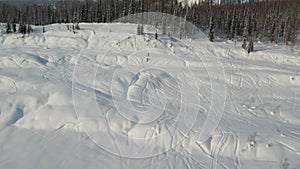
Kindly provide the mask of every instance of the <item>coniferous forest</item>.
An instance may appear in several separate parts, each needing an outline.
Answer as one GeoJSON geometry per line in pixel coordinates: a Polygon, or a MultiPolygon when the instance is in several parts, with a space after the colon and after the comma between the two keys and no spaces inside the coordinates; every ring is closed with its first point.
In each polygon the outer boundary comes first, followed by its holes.
{"type": "Polygon", "coordinates": [[[228,39],[238,39],[245,42],[262,41],[276,43],[292,44],[296,43],[300,28],[300,0],[294,0],[252,1],[244,3],[231,3],[213,4],[210,2],[203,2],[190,5],[176,0],[80,0],[59,0],[51,3],[37,4],[32,3],[30,4],[19,6],[9,2],[0,2],[0,22],[7,24],[11,32],[17,31],[15,27],[17,23],[23,27],[27,25],[43,25],[55,23],[101,22],[106,23],[127,15],[144,12],[158,12],[165,13],[181,17],[188,20],[202,30],[207,30],[209,40],[214,41],[214,37],[217,36],[228,39]]]}

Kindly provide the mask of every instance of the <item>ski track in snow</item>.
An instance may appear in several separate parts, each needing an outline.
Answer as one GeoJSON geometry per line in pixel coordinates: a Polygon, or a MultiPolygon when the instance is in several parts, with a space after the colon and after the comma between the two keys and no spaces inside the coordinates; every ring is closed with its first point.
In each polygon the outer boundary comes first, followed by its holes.
{"type": "MultiPolygon", "coordinates": [[[[0,63],[0,168],[73,168],[120,168],[124,169],[145,168],[181,168],[238,168],[280,168],[286,158],[291,168],[300,168],[300,134],[299,130],[300,120],[300,80],[299,69],[300,58],[290,54],[286,54],[284,49],[278,53],[259,51],[247,55],[241,49],[229,44],[217,43],[207,46],[208,41],[202,39],[177,41],[167,38],[157,40],[150,34],[143,36],[135,36],[135,25],[124,24],[124,28],[118,24],[83,24],[77,34],[67,31],[64,25],[55,24],[46,26],[48,31],[44,34],[36,33],[20,39],[19,35],[2,35],[0,63]],[[117,156],[109,153],[87,134],[74,110],[72,99],[72,73],[75,65],[85,66],[82,77],[93,73],[94,67],[98,68],[93,82],[76,83],[75,91],[91,98],[95,96],[100,116],[104,118],[105,124],[95,124],[112,138],[112,144],[120,154],[132,139],[123,140],[123,144],[119,144],[116,131],[129,136],[154,137],[165,131],[168,137],[161,141],[156,151],[174,145],[177,139],[169,128],[174,121],[180,107],[180,89],[180,85],[186,85],[192,88],[187,94],[198,99],[204,105],[192,105],[199,109],[197,120],[190,132],[177,131],[185,139],[170,150],[157,156],[141,159],[133,159],[117,156]],[[144,110],[151,106],[150,94],[153,89],[161,89],[166,95],[166,109],[158,121],[145,125],[132,122],[120,115],[114,104],[111,85],[115,85],[118,100],[126,97],[135,108],[144,110]],[[211,88],[210,83],[226,84],[227,92],[224,114],[216,130],[204,144],[197,141],[208,111],[211,97],[218,93],[211,88]],[[168,75],[160,69],[148,69],[138,72],[128,72],[116,81],[112,81],[113,76],[118,67],[132,68],[147,63],[153,66],[166,68],[168,75]],[[218,56],[225,71],[225,79],[217,79],[215,72],[207,72],[217,66],[211,55],[218,56]],[[187,84],[173,85],[184,77],[189,80],[187,84]],[[199,92],[194,94],[192,89],[196,88],[199,92]],[[169,59],[176,55],[180,58],[169,59]],[[144,49],[152,49],[143,53],[144,49]],[[187,72],[193,72],[193,76],[187,72]]],[[[157,103],[164,104],[163,98],[158,98],[157,103]]],[[[140,151],[146,151],[148,147],[144,146],[140,151]]],[[[33,29],[42,29],[40,26],[33,29]]]]}

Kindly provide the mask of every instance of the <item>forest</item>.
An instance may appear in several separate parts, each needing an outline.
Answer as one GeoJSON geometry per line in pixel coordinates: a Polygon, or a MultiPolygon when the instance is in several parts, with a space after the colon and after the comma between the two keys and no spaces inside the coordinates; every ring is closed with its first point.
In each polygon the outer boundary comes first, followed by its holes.
{"type": "MultiPolygon", "coordinates": [[[[124,16],[144,12],[160,12],[181,17],[189,21],[202,30],[208,31],[208,37],[213,42],[216,36],[226,39],[249,41],[261,41],[274,43],[295,44],[300,31],[300,0],[294,0],[252,1],[244,3],[231,2],[227,3],[215,4],[211,2],[201,2],[188,5],[187,3],[174,0],[80,0],[59,0],[51,3],[37,4],[33,3],[19,6],[10,2],[0,2],[0,23],[6,23],[12,27],[10,32],[16,32],[15,24],[22,25],[45,25],[55,23],[73,23],[88,22],[107,23],[124,16]]],[[[29,31],[21,31],[24,32],[31,32],[29,31]]]]}

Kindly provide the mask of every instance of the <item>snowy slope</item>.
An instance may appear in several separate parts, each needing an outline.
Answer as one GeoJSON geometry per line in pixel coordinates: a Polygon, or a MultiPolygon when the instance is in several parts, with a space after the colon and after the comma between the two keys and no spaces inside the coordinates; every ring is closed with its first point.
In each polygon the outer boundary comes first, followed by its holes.
{"type": "Polygon", "coordinates": [[[156,41],[152,33],[155,29],[145,28],[146,36],[136,36],[136,24],[81,24],[81,30],[74,34],[63,24],[55,24],[46,26],[47,33],[42,34],[42,27],[34,27],[34,33],[23,38],[21,34],[1,35],[0,41],[0,168],[6,169],[59,168],[85,169],[103,168],[107,169],[164,168],[244,168],[300,168],[300,73],[299,45],[294,48],[269,44],[256,44],[256,51],[248,55],[236,43],[220,41],[212,44],[205,39],[186,40],[180,41],[167,37],[161,37],[156,41]],[[211,101],[217,91],[211,90],[215,83],[226,87],[226,91],[224,113],[220,124],[210,124],[218,128],[204,144],[198,139],[210,107],[211,101]],[[132,116],[133,109],[129,111],[122,100],[125,100],[138,110],[154,109],[144,116],[132,116]],[[147,140],[146,144],[131,146],[138,142],[127,139],[132,137],[147,140]],[[225,78],[220,80],[217,70],[221,66],[225,69],[225,78]],[[125,156],[144,155],[146,158],[128,158],[117,155],[116,151],[125,156]],[[182,102],[191,106],[180,115],[182,102]],[[172,130],[172,123],[179,121],[179,130],[172,130]],[[219,56],[222,66],[218,64],[212,56],[219,56]],[[163,105],[165,111],[161,114],[155,114],[163,105]],[[91,107],[92,103],[97,105],[97,112],[91,107]],[[165,133],[157,143],[155,138],[165,133]],[[159,94],[155,89],[164,92],[159,94]],[[137,154],[129,154],[137,150],[137,154]],[[138,68],[140,72],[134,72],[138,68]],[[147,121],[153,118],[157,120],[147,121]]]}

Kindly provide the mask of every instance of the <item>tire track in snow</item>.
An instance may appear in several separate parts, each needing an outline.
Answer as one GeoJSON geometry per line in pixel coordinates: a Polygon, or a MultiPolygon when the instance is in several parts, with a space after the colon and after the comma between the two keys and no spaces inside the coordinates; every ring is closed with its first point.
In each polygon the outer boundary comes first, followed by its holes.
{"type": "Polygon", "coordinates": [[[213,159],[212,157],[211,163],[209,168],[213,169],[217,168],[217,164],[220,163],[219,158],[218,160],[221,151],[222,151],[225,146],[226,141],[227,143],[228,137],[228,136],[222,132],[221,135],[221,137],[219,141],[218,142],[215,147],[214,146],[211,152],[213,159]]]}
{"type": "Polygon", "coordinates": [[[1,96],[7,95],[11,95],[17,93],[18,91],[19,90],[15,80],[12,79],[8,77],[0,75],[0,96],[3,95],[1,96]]]}

